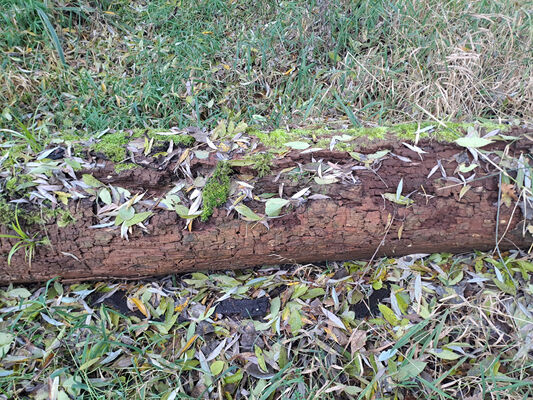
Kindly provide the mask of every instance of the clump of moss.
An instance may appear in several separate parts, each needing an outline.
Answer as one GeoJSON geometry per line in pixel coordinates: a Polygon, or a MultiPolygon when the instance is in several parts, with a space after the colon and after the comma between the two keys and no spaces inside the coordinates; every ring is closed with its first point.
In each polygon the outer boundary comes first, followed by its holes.
{"type": "Polygon", "coordinates": [[[15,222],[15,212],[12,208],[4,199],[0,197],[0,225],[9,226],[13,223],[15,222]]]}
{"type": "Polygon", "coordinates": [[[365,137],[373,139],[375,138],[378,139],[383,139],[385,136],[387,132],[387,128],[383,127],[378,127],[366,128],[362,127],[364,128],[359,128],[355,129],[352,131],[350,131],[346,133],[355,137],[365,137]]]}
{"type": "Polygon", "coordinates": [[[185,135],[159,135],[158,132],[166,132],[169,130],[147,130],[146,135],[150,138],[154,138],[155,141],[160,142],[167,142],[172,141],[175,145],[180,146],[189,147],[193,146],[195,142],[195,138],[193,136],[185,135]]]}
{"type": "Polygon", "coordinates": [[[211,177],[207,181],[204,187],[202,195],[203,195],[203,208],[201,216],[201,220],[205,222],[213,214],[214,208],[224,204],[227,200],[229,196],[230,186],[230,179],[231,169],[227,162],[219,162],[216,167],[211,177]]]}
{"type": "Polygon", "coordinates": [[[102,153],[112,161],[116,163],[123,161],[126,157],[126,146],[129,141],[124,132],[115,132],[117,133],[108,134],[102,137],[102,138],[99,142],[92,146],[92,150],[102,153]]]}
{"type": "Polygon", "coordinates": [[[13,198],[17,196],[17,194],[23,194],[28,187],[35,186],[33,182],[34,178],[28,175],[24,174],[20,174],[14,176],[7,180],[5,186],[5,190],[9,198],[13,198]]]}
{"type": "Polygon", "coordinates": [[[30,226],[40,224],[47,221],[47,217],[46,210],[54,211],[50,209],[42,209],[46,211],[39,209],[21,209],[16,207],[13,203],[9,203],[4,197],[0,197],[0,225],[8,226],[9,227],[17,222],[17,218],[21,225],[30,226]]]}
{"type": "Polygon", "coordinates": [[[268,133],[264,132],[256,131],[252,134],[257,137],[266,147],[278,149],[283,148],[286,142],[290,141],[291,137],[290,133],[282,129],[278,129],[268,133]]]}
{"type": "Polygon", "coordinates": [[[187,135],[178,134],[174,135],[161,135],[158,133],[168,132],[168,129],[134,129],[132,137],[136,138],[140,137],[144,137],[153,138],[156,143],[162,143],[172,141],[175,145],[179,146],[190,147],[195,144],[196,140],[193,136],[187,135]]]}
{"type": "Polygon", "coordinates": [[[252,160],[254,163],[252,166],[253,169],[257,171],[258,178],[261,178],[269,174],[271,170],[273,155],[270,153],[260,153],[252,156],[252,160]]]}
{"type": "Polygon", "coordinates": [[[136,168],[137,166],[136,164],[132,163],[118,163],[120,164],[115,164],[115,171],[117,174],[123,171],[124,171],[136,168]]]}
{"type": "Polygon", "coordinates": [[[62,209],[57,209],[56,222],[59,228],[62,228],[67,226],[76,222],[76,220],[74,216],[70,213],[70,211],[62,209]]]}

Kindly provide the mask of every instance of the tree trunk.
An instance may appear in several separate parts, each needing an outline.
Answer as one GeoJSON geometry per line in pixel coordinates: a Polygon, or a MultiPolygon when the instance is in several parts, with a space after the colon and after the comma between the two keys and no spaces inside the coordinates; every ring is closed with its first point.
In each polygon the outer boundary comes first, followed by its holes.
{"type": "MultiPolygon", "coordinates": [[[[527,248],[531,243],[531,236],[526,232],[527,223],[515,201],[508,207],[499,200],[499,171],[480,157],[475,179],[469,182],[469,190],[449,178],[458,176],[456,170],[461,157],[467,157],[468,151],[454,144],[423,140],[416,145],[426,153],[418,154],[399,140],[380,140],[367,143],[358,152],[368,154],[385,149],[390,152],[370,170],[346,152],[323,150],[312,152],[293,150],[274,159],[269,174],[255,181],[254,194],[273,193],[287,200],[306,187],[310,188],[306,194],[282,209],[279,217],[266,219],[268,228],[261,223],[244,221],[235,210],[219,207],[206,222],[194,219],[191,231],[184,229],[186,221],[175,212],[153,208],[154,214],[146,221],[147,233],[135,226],[127,241],[122,238],[118,227],[90,229],[97,223],[95,203],[89,199],[70,201],[68,207],[76,222],[61,229],[52,221],[44,229],[51,245],[38,245],[31,264],[24,258],[24,249],[17,250],[8,266],[7,255],[17,240],[2,238],[0,244],[0,280],[4,282],[22,282],[43,281],[58,276],[66,280],[80,280],[114,278],[137,278],[192,271],[231,269],[277,264],[319,262],[330,260],[366,259],[377,256],[398,256],[416,253],[483,251],[495,248],[497,223],[500,249],[527,248]],[[321,159],[323,166],[337,166],[342,173],[352,170],[353,180],[330,183],[313,179],[320,172],[316,170],[296,178],[283,171],[296,165],[315,167],[321,159]],[[410,205],[396,204],[396,193],[401,181],[401,194],[414,201],[410,205]],[[427,177],[439,162],[443,166],[427,177]],[[309,199],[308,194],[320,195],[309,199]]],[[[177,159],[161,170],[148,166],[115,174],[112,162],[90,172],[103,183],[125,188],[132,192],[146,192],[145,198],[161,198],[172,186],[177,159]]],[[[532,140],[522,131],[516,129],[506,135],[520,135],[521,139],[509,145],[509,155],[531,154],[532,140]]],[[[193,173],[212,169],[217,163],[214,152],[206,159],[196,159],[190,164],[193,173]]],[[[233,166],[232,181],[242,180],[257,172],[249,166],[233,166]]],[[[244,203],[260,217],[265,211],[265,205],[258,198],[244,203]]],[[[503,150],[508,143],[495,142],[482,150],[503,150]]],[[[3,226],[0,233],[14,233],[3,226]]],[[[490,158],[497,162],[497,158],[493,152],[490,158]]],[[[512,196],[508,189],[503,195],[512,196]]]]}

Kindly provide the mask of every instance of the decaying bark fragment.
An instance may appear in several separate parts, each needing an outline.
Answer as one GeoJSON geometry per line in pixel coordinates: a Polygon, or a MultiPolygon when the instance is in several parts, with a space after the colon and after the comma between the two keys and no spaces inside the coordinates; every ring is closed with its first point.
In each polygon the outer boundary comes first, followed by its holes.
{"type": "MultiPolygon", "coordinates": [[[[462,190],[464,186],[446,180],[442,176],[457,176],[457,155],[466,149],[454,145],[428,141],[418,142],[418,147],[426,152],[421,156],[399,141],[374,141],[358,151],[367,155],[386,148],[392,155],[384,158],[376,172],[363,168],[352,169],[355,159],[346,152],[323,150],[305,153],[296,149],[273,161],[270,173],[256,182],[253,193],[279,193],[281,187],[283,198],[289,199],[304,187],[310,187],[309,193],[323,195],[304,201],[300,200],[282,210],[280,217],[268,219],[268,228],[260,223],[242,221],[235,210],[216,209],[207,222],[194,221],[190,232],[184,228],[184,221],[176,212],[155,210],[147,223],[148,233],[136,229],[125,241],[116,227],[95,229],[88,228],[96,224],[94,204],[84,199],[68,204],[77,222],[61,229],[53,222],[45,227],[51,246],[39,246],[30,266],[25,259],[23,251],[16,252],[9,266],[5,257],[17,240],[1,238],[0,257],[1,282],[43,281],[57,276],[70,280],[79,280],[110,278],[137,278],[189,271],[228,269],[274,264],[369,258],[375,255],[397,256],[416,253],[455,252],[494,249],[498,198],[498,171],[485,162],[467,191],[462,190]],[[352,173],[353,181],[349,183],[318,184],[311,174],[292,175],[283,171],[296,166],[312,165],[316,159],[352,173]],[[403,183],[402,194],[409,195],[413,203],[407,207],[385,199],[383,193],[395,194],[401,179],[403,183]],[[428,179],[429,174],[439,162],[442,166],[428,179]]],[[[172,187],[175,166],[172,162],[163,170],[139,168],[115,174],[111,163],[91,173],[102,182],[120,186],[134,192],[146,193],[145,197],[160,197],[172,187]]],[[[505,232],[500,249],[527,248],[531,243],[531,236],[524,234],[524,221],[520,209],[501,205],[499,218],[500,236],[505,232]]],[[[511,154],[531,154],[532,142],[526,137],[508,146],[511,154]]],[[[217,163],[212,153],[210,158],[195,161],[191,169],[212,168],[217,163]]],[[[234,179],[256,173],[251,167],[233,167],[234,179]]],[[[257,214],[264,213],[264,204],[256,199],[245,204],[257,214]]],[[[508,144],[496,142],[488,148],[502,150],[508,144]]],[[[522,131],[516,129],[507,135],[523,135],[522,131]]],[[[9,233],[5,226],[0,233],[9,233]]]]}

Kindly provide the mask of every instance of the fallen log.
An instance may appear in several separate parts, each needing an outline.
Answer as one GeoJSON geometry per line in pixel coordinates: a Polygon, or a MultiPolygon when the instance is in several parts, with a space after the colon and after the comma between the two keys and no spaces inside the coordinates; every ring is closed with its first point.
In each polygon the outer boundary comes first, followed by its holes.
{"type": "MultiPolygon", "coordinates": [[[[477,135],[461,145],[425,137],[415,144],[387,135],[372,140],[337,131],[315,137],[313,131],[300,133],[297,140],[275,144],[241,131],[228,140],[196,131],[183,134],[196,137],[194,147],[181,147],[171,142],[164,142],[164,152],[132,136],[126,149],[136,168],[116,172],[116,163],[93,151],[87,151],[85,164],[78,161],[81,169],[73,171],[61,163],[40,192],[33,187],[35,198],[48,187],[53,187],[40,202],[62,211],[41,222],[21,226],[23,237],[12,230],[31,206],[20,203],[20,212],[14,222],[0,226],[0,241],[0,281],[5,282],[35,282],[57,277],[67,280],[122,278],[131,279],[191,271],[230,269],[265,265],[370,258],[384,255],[397,256],[416,253],[457,252],[493,249],[498,241],[500,249],[527,249],[531,244],[529,208],[516,206],[517,194],[530,201],[531,187],[524,187],[524,173],[518,185],[504,184],[525,170],[525,184],[531,184],[531,130],[514,126],[502,136],[498,131],[483,144],[477,135]],[[7,259],[10,252],[17,243],[19,248],[7,259]]],[[[67,150],[57,160],[69,159],[67,150]]],[[[486,134],[488,130],[479,128],[478,136],[486,134]]]]}

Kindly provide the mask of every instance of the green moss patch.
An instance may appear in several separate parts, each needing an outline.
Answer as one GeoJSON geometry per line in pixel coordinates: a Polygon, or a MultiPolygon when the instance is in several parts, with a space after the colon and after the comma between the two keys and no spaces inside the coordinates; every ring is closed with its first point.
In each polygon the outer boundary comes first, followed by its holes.
{"type": "Polygon", "coordinates": [[[144,131],[149,138],[153,138],[157,142],[168,142],[172,141],[175,145],[188,147],[193,146],[195,142],[195,137],[188,135],[162,135],[157,133],[168,132],[168,130],[162,129],[155,129],[151,130],[144,131]]]}
{"type": "Polygon", "coordinates": [[[254,155],[251,157],[253,162],[252,168],[257,172],[259,179],[269,174],[270,173],[272,164],[273,154],[269,153],[260,153],[254,155]]]}
{"type": "Polygon", "coordinates": [[[137,168],[137,165],[133,163],[120,163],[115,165],[115,171],[117,174],[124,171],[133,169],[137,168]]]}
{"type": "Polygon", "coordinates": [[[117,163],[123,161],[126,157],[126,146],[129,141],[129,139],[124,132],[115,132],[117,133],[108,134],[102,137],[100,141],[91,147],[92,150],[102,153],[112,161],[117,163]]]}
{"type": "Polygon", "coordinates": [[[295,135],[290,133],[292,132],[288,132],[282,129],[278,129],[270,132],[252,131],[252,135],[257,137],[266,147],[271,148],[278,149],[282,149],[285,143],[291,140],[295,135]]]}
{"type": "Polygon", "coordinates": [[[213,214],[214,208],[223,205],[227,200],[229,196],[230,186],[230,181],[231,167],[225,162],[219,162],[216,167],[211,177],[206,182],[203,192],[203,208],[201,216],[201,220],[205,222],[213,214]]]}
{"type": "Polygon", "coordinates": [[[509,129],[509,125],[498,124],[490,122],[458,123],[447,122],[443,126],[434,121],[425,121],[418,123],[408,123],[388,126],[339,130],[330,130],[322,128],[312,129],[294,129],[290,131],[279,129],[269,132],[252,131],[248,133],[258,138],[264,146],[272,150],[287,150],[285,143],[293,141],[300,141],[308,143],[311,147],[329,148],[332,137],[337,136],[345,138],[336,141],[335,149],[341,151],[352,151],[357,147],[361,147],[359,142],[356,146],[350,139],[346,140],[346,135],[355,138],[363,138],[370,141],[384,139],[389,135],[395,136],[402,140],[414,140],[418,134],[419,138],[429,138],[444,142],[450,142],[465,135],[469,127],[473,127],[487,131],[498,129],[504,132],[509,129]]]}
{"type": "Polygon", "coordinates": [[[430,121],[426,121],[418,123],[410,123],[394,125],[388,128],[389,131],[402,139],[410,140],[414,140],[418,131],[420,138],[431,138],[446,142],[450,142],[464,135],[467,131],[469,127],[473,127],[482,128],[487,131],[498,129],[505,131],[509,129],[509,126],[501,124],[497,124],[489,122],[473,123],[462,123],[446,122],[443,126],[436,122],[430,121]],[[432,125],[435,128],[431,132],[422,130],[432,125]]]}

